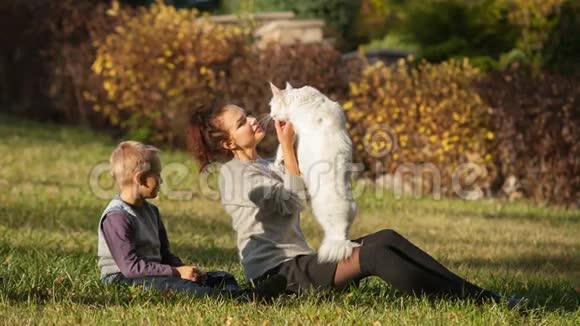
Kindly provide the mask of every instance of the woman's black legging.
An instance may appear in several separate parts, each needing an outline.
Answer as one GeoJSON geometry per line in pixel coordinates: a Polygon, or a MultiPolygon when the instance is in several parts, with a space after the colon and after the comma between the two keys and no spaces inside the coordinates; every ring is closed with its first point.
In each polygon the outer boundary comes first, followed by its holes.
{"type": "Polygon", "coordinates": [[[396,289],[406,293],[421,294],[438,297],[449,296],[463,298],[471,298],[477,301],[492,300],[497,302],[501,299],[497,294],[479,287],[467,281],[453,273],[429,255],[417,247],[394,230],[386,229],[355,240],[354,241],[363,244],[360,248],[359,259],[362,277],[374,275],[379,277],[396,289]]]}

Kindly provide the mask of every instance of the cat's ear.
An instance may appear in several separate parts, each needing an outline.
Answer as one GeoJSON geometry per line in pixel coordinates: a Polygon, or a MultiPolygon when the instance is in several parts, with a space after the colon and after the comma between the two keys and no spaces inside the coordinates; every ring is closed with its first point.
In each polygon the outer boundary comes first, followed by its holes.
{"type": "Polygon", "coordinates": [[[286,82],[286,86],[285,90],[292,90],[293,88],[293,86],[288,82],[286,82]]]}
{"type": "Polygon", "coordinates": [[[281,94],[281,90],[275,86],[271,81],[270,84],[270,85],[273,96],[280,96],[281,94]]]}

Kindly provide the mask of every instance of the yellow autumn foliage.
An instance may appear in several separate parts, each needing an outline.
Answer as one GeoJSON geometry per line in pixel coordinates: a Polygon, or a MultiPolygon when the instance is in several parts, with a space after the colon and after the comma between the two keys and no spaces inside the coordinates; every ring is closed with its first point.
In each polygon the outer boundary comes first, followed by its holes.
{"type": "Polygon", "coordinates": [[[491,124],[491,110],[481,99],[473,87],[473,83],[481,74],[467,59],[461,61],[451,60],[438,64],[416,63],[412,57],[406,60],[401,59],[396,65],[388,66],[381,62],[366,67],[362,72],[359,80],[351,82],[349,99],[344,104],[350,131],[356,150],[355,154],[358,161],[364,163],[375,176],[382,173],[393,173],[403,164],[434,164],[440,171],[443,189],[448,194],[451,190],[451,179],[460,164],[471,162],[484,168],[485,174],[480,176],[477,184],[486,188],[495,174],[491,153],[494,136],[491,124]]]}
{"type": "Polygon", "coordinates": [[[93,108],[105,116],[114,125],[119,126],[127,132],[129,137],[157,142],[166,142],[172,144],[181,143],[188,115],[194,110],[212,101],[225,77],[221,68],[246,49],[247,43],[247,32],[239,27],[215,24],[195,10],[176,9],[159,1],[147,8],[129,11],[125,10],[115,0],[107,12],[108,15],[115,16],[118,21],[115,31],[102,40],[95,42],[97,53],[91,69],[100,79],[102,89],[100,93],[94,94],[86,93],[85,99],[94,102],[93,108]]]}

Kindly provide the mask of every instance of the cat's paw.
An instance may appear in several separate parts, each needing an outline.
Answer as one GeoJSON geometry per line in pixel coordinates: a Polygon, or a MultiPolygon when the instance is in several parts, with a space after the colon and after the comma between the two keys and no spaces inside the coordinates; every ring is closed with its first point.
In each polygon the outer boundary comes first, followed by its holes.
{"type": "Polygon", "coordinates": [[[351,256],[354,249],[355,248],[360,246],[360,244],[353,242],[349,240],[331,239],[324,239],[318,251],[318,263],[334,262],[338,262],[348,258],[351,256]]]}

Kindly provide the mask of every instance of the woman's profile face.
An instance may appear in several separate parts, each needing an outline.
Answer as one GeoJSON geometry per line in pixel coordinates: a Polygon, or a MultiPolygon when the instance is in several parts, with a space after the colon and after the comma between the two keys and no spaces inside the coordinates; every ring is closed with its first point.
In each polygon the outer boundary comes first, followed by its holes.
{"type": "Polygon", "coordinates": [[[236,148],[255,148],[265,136],[265,132],[258,124],[255,117],[248,116],[245,110],[235,105],[228,105],[220,117],[223,130],[227,132],[234,146],[233,148],[228,148],[231,150],[236,148]]]}

